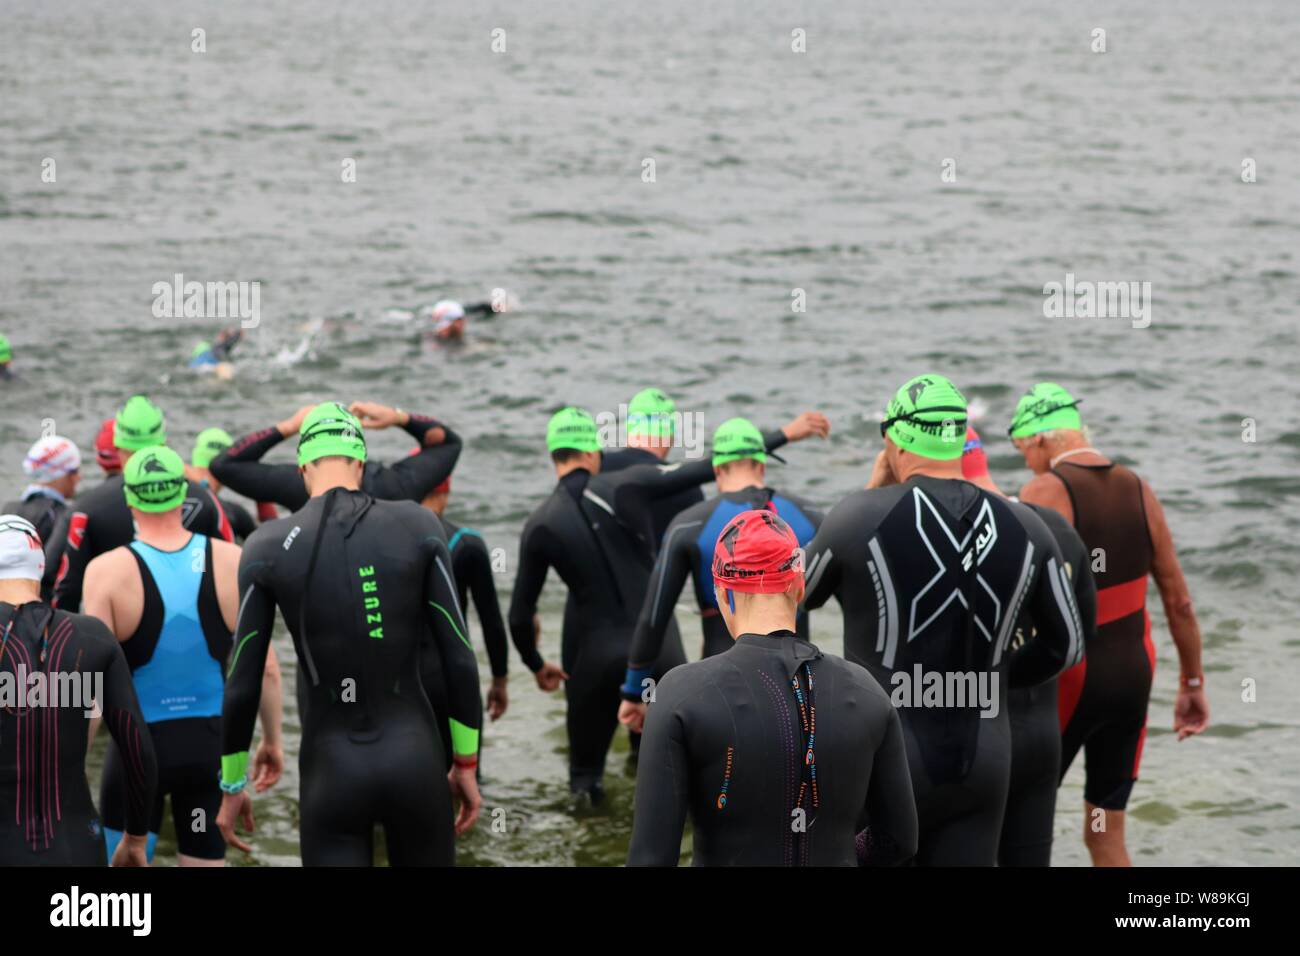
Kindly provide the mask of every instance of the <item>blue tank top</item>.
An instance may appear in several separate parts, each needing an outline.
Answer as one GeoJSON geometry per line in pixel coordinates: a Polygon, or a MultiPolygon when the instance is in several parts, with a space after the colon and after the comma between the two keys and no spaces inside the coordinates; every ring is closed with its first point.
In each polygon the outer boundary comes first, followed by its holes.
{"type": "MultiPolygon", "coordinates": [[[[206,564],[208,541],[205,535],[194,534],[189,544],[175,552],[165,552],[137,540],[129,546],[146,566],[161,601],[161,627],[148,660],[133,668],[133,678],[142,714],[147,724],[176,719],[220,716],[224,686],[221,662],[212,655],[200,614],[200,597],[206,564]]],[[[151,591],[146,581],[145,618],[150,616],[151,591]]]]}

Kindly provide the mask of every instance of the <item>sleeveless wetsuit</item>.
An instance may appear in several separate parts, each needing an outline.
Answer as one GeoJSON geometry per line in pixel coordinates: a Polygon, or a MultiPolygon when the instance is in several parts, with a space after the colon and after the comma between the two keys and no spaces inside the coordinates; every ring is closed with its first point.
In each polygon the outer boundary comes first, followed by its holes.
{"type": "MultiPolygon", "coordinates": [[[[225,843],[215,821],[222,800],[218,782],[220,763],[220,717],[223,688],[222,667],[231,650],[231,633],[224,622],[216,592],[211,543],[205,536],[194,534],[185,546],[173,552],[162,551],[138,540],[129,545],[143,585],[144,599],[140,624],[122,646],[158,758],[158,784],[150,815],[148,852],[150,859],[162,824],[165,797],[170,796],[179,854],[206,860],[224,859],[225,843]]],[[[120,840],[125,820],[125,762],[115,746],[106,753],[101,788],[101,804],[110,858],[120,840]]]]}
{"type": "MultiPolygon", "coordinates": [[[[462,439],[444,424],[430,417],[412,414],[403,429],[416,440],[420,452],[388,465],[373,461],[366,461],[361,489],[379,500],[409,500],[418,502],[451,475],[462,448],[462,439]],[[437,426],[446,431],[445,442],[435,446],[424,446],[424,434],[437,426]]],[[[307,503],[309,497],[297,464],[264,464],[260,459],[272,448],[285,440],[276,427],[271,427],[241,437],[214,459],[209,466],[214,477],[230,490],[254,501],[274,503],[296,512],[307,503]]]]}
{"type": "Polygon", "coordinates": [[[33,602],[16,606],[0,603],[0,762],[0,866],[32,865],[101,866],[107,862],[102,826],[91,797],[85,769],[92,696],[99,701],[104,724],[118,749],[127,755],[123,776],[124,825],[132,835],[145,836],[158,773],[153,744],[138,704],[128,665],[114,636],[99,619],[55,610],[45,603],[33,602]],[[43,703],[26,695],[32,675],[41,674],[48,695],[43,703]]]}
{"type": "MultiPolygon", "coordinates": [[[[1061,745],[1057,711],[1057,679],[1032,687],[1010,689],[1008,697],[1012,745],[1011,776],[998,853],[999,866],[1049,866],[1050,861],[1057,790],[1059,786],[1061,745]]],[[[1095,632],[1096,590],[1083,541],[1061,514],[1049,508],[1027,504],[1043,521],[1058,542],[1065,567],[1069,571],[1084,633],[1085,656],[1090,653],[1095,632]]],[[[1033,615],[1024,612],[1009,643],[1013,651],[1034,635],[1033,615]]]]}
{"type": "Polygon", "coordinates": [[[918,477],[900,485],[851,493],[828,514],[808,550],[806,607],[818,608],[834,593],[843,607],[845,657],[868,668],[894,700],[905,705],[901,715],[920,822],[920,865],[994,865],[1010,776],[1011,745],[1005,688],[1040,684],[1080,658],[1083,641],[1077,606],[1053,535],[1032,510],[963,481],[918,477]],[[1013,651],[1007,650],[1018,615],[1026,608],[1033,614],[1039,636],[1013,651]],[[937,679],[952,689],[947,696],[921,693],[937,679]],[[955,699],[959,689],[965,696],[964,707],[955,699]]]}
{"type": "MultiPolygon", "coordinates": [[[[716,607],[711,567],[717,538],[729,520],[742,511],[772,505],[794,532],[801,546],[807,547],[822,519],[822,513],[802,498],[759,487],[752,487],[721,494],[688,508],[674,519],[663,539],[632,640],[627,672],[622,689],[625,700],[640,701],[644,681],[659,655],[665,629],[674,618],[674,608],[688,576],[693,579],[696,603],[700,609],[703,634],[703,656],[708,657],[729,650],[733,641],[716,607]]],[[[808,615],[799,613],[797,631],[802,640],[808,638],[808,615]]]]}
{"type": "MultiPolygon", "coordinates": [[[[561,639],[561,667],[571,676],[565,685],[571,790],[599,797],[607,750],[617,725],[619,694],[635,620],[644,599],[652,563],[650,504],[657,498],[708,482],[714,474],[708,459],[680,465],[638,465],[609,474],[575,470],[562,477],[548,499],[530,517],[521,535],[519,561],[508,618],[512,638],[525,664],[535,673],[544,662],[535,644],[533,618],[548,570],[554,566],[568,589],[561,639]]],[[[686,659],[675,625],[670,625],[653,675],[657,677],[686,659]]]]}
{"type": "Polygon", "coordinates": [[[1106,566],[1094,561],[1097,592],[1097,634],[1085,661],[1060,676],[1059,716],[1062,733],[1062,776],[1081,747],[1086,759],[1085,800],[1106,810],[1124,810],[1139,769],[1156,658],[1145,597],[1154,557],[1140,479],[1130,470],[1118,464],[1092,465],[1064,462],[1053,471],[1069,492],[1074,514],[1074,524],[1091,555],[1104,556],[1106,566]]]}
{"type": "Polygon", "coordinates": [[[877,865],[902,862],[916,849],[917,819],[899,717],[885,692],[865,669],[820,651],[787,630],[767,635],[743,634],[728,652],[676,668],[664,677],[648,710],[638,774],[628,865],[677,865],[687,815],[693,823],[693,865],[852,866],[860,862],[858,835],[870,821],[877,865]]]}
{"type": "MultiPolygon", "coordinates": [[[[451,555],[452,570],[462,611],[467,610],[471,597],[477,613],[493,677],[504,677],[507,673],[507,635],[497,595],[490,554],[482,536],[473,529],[458,526],[445,518],[440,517],[451,555]]],[[[421,650],[421,679],[438,719],[437,725],[443,738],[447,766],[451,766],[451,748],[450,725],[447,720],[447,689],[437,648],[431,638],[421,650]]]]}
{"type": "Polygon", "coordinates": [[[420,677],[420,649],[432,631],[448,689],[448,718],[456,759],[471,762],[477,754],[481,714],[477,666],[458,603],[445,536],[436,516],[413,502],[377,501],[363,492],[336,488],[312,499],[295,514],[262,525],[246,544],[240,563],[241,612],[226,684],[222,727],[223,779],[231,785],[244,774],[259,703],[262,673],[278,606],[289,629],[309,687],[299,756],[302,860],[305,865],[372,865],[374,825],[382,824],[392,865],[450,865],[454,859],[453,811],[442,741],[420,677]]]}
{"type": "MultiPolygon", "coordinates": [[[[63,516],[52,538],[45,541],[47,576],[51,569],[57,569],[53,590],[53,603],[62,610],[75,611],[80,609],[85,568],[93,558],[112,549],[130,544],[135,537],[134,521],[124,498],[122,475],[114,475],[84,495],[78,496],[75,505],[63,516]]],[[[182,507],[182,520],[185,527],[196,533],[232,541],[233,533],[228,520],[218,501],[209,489],[195,482],[188,482],[187,495],[182,507]]]]}

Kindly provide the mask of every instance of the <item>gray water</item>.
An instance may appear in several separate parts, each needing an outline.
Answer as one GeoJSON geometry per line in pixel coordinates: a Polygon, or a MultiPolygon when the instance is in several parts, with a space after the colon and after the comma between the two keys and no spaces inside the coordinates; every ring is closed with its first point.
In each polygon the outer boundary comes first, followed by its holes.
{"type": "MultiPolygon", "coordinates": [[[[289,14],[272,4],[78,3],[6,0],[0,37],[0,329],[13,340],[21,382],[4,387],[0,479],[16,492],[22,453],[48,420],[87,449],[96,424],[133,391],[146,390],[166,408],[173,444],[186,449],[197,430],[219,424],[236,433],[271,424],[308,400],[371,398],[444,417],[467,437],[449,514],[511,555],[497,586],[507,602],[519,527],[553,482],[542,440],[547,413],[564,402],[610,411],[644,385],[659,384],[710,427],[736,413],[772,426],[809,407],[832,416],[832,440],[795,447],[770,480],[828,506],[865,481],[880,440],[871,414],[913,373],[942,370],[991,408],[984,429],[997,481],[1014,491],[1028,476],[1003,432],[1018,393],[1035,380],[1057,379],[1081,397],[1096,443],[1141,471],[1164,500],[1201,618],[1213,727],[1179,744],[1170,729],[1178,663],[1154,597],[1158,665],[1142,777],[1130,806],[1129,840],[1137,864],[1295,864],[1300,823],[1295,694],[1300,668],[1296,621],[1300,252],[1300,8],[1290,2],[1113,5],[984,2],[928,4],[680,3],[449,4],[312,2],[289,14]],[[152,285],[178,273],[202,281],[260,281],[263,313],[233,383],[196,380],[180,371],[193,343],[215,330],[213,321],[154,318],[152,285]],[[519,295],[523,309],[473,328],[470,348],[440,351],[379,314],[446,296],[474,301],[501,286],[519,295]],[[1152,320],[1043,318],[1043,285],[1070,272],[1084,279],[1152,282],[1152,320]],[[314,316],[329,320],[312,356],[288,367],[273,360],[314,316]],[[193,28],[206,29],[207,53],[190,52],[193,28]],[[1093,28],[1107,29],[1107,53],[1091,52],[1093,28]],[[806,30],[807,53],[791,52],[793,29],[806,30]],[[57,183],[41,182],[44,158],[56,160],[57,183]],[[791,312],[793,289],[806,291],[807,313],[791,312]],[[1257,161],[1257,182],[1240,180],[1245,157],[1257,161]],[[346,158],[357,161],[357,182],[340,181],[346,158]],[[493,29],[505,29],[506,52],[491,52],[493,29]],[[939,179],[946,158],[956,160],[956,183],[939,179]],[[1243,442],[1243,418],[1256,421],[1257,442],[1243,442]],[[655,159],[655,182],[642,182],[644,159],[655,159]]],[[[608,806],[576,818],[567,805],[561,696],[543,696],[513,659],[510,712],[485,733],[485,820],[460,846],[464,864],[615,864],[625,855],[633,787],[620,741],[611,757],[608,806]]],[[[297,863],[295,772],[259,802],[255,863],[297,863]]],[[[1060,792],[1055,862],[1081,865],[1082,766],[1075,765],[1060,792]]],[[[543,600],[544,647],[555,653],[563,593],[553,578],[543,600]]],[[[841,624],[833,608],[813,617],[817,642],[838,652],[841,624]]],[[[398,457],[410,442],[384,434],[371,443],[380,457],[398,457]]],[[[683,604],[678,617],[695,654],[699,625],[683,604]]]]}

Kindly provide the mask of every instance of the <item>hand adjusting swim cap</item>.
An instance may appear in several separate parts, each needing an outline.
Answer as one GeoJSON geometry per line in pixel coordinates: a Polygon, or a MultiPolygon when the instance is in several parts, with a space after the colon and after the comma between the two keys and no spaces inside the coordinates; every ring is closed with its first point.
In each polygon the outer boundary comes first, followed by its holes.
{"type": "Polygon", "coordinates": [[[40,582],[44,574],[45,560],[42,543],[34,526],[23,517],[12,514],[0,515],[0,580],[26,580],[40,582]]]}
{"type": "Polygon", "coordinates": [[[124,491],[127,504],[131,507],[147,513],[161,513],[180,507],[184,502],[188,486],[182,459],[176,452],[161,444],[137,450],[129,459],[123,471],[124,491]]]}
{"type": "Polygon", "coordinates": [[[196,438],[191,457],[191,464],[198,468],[208,468],[212,460],[233,444],[233,439],[227,432],[219,428],[210,428],[201,432],[196,438]]]}
{"type": "Polygon", "coordinates": [[[1028,437],[1041,432],[1057,429],[1081,430],[1082,424],[1077,407],[1081,401],[1074,399],[1068,391],[1056,383],[1044,382],[1035,385],[1020,399],[1008,431],[1009,436],[1014,439],[1028,437]]]}
{"type": "Polygon", "coordinates": [[[572,406],[561,409],[549,419],[546,438],[548,453],[563,449],[570,449],[582,452],[599,452],[600,448],[595,421],[589,413],[582,409],[572,406]]]}
{"type": "Polygon", "coordinates": [[[136,394],[130,398],[116,416],[114,430],[114,442],[117,448],[132,452],[148,447],[166,444],[165,422],[162,410],[145,396],[136,394]]]}
{"type": "Polygon", "coordinates": [[[785,521],[773,510],[762,508],[743,512],[731,519],[719,535],[714,552],[712,571],[716,587],[746,593],[781,593],[804,575],[804,553],[795,534],[785,521]]]}
{"type": "Polygon", "coordinates": [[[342,405],[336,402],[327,402],[316,406],[307,415],[300,426],[298,448],[298,463],[300,467],[324,457],[340,456],[366,462],[367,452],[363,427],[358,419],[342,405]]]}
{"type": "Polygon", "coordinates": [[[675,432],[674,414],[676,409],[673,400],[660,390],[655,388],[647,388],[637,393],[628,403],[627,418],[627,431],[629,435],[648,436],[654,438],[672,439],[675,432]]]}
{"type": "Polygon", "coordinates": [[[913,378],[898,389],[888,406],[885,420],[880,423],[882,437],[888,436],[900,449],[934,460],[952,460],[960,457],[964,449],[967,420],[967,402],[963,395],[948,378],[935,374],[925,374],[913,378]]]}
{"type": "Polygon", "coordinates": [[[712,465],[716,468],[723,464],[742,459],[751,459],[758,462],[766,462],[767,456],[764,439],[758,428],[745,418],[736,417],[725,421],[716,428],[712,440],[712,465]]]}

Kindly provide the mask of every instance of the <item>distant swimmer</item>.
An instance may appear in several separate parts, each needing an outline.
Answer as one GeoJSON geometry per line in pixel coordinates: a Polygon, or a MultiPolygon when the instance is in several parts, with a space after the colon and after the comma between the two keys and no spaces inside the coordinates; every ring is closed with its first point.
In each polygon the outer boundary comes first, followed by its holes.
{"type": "Polygon", "coordinates": [[[111,861],[114,866],[145,866],[150,808],[157,783],[157,766],[153,747],[122,650],[101,620],[54,609],[38,597],[44,566],[43,546],[31,524],[19,516],[0,514],[0,684],[28,691],[30,676],[43,674],[47,694],[5,703],[0,716],[0,814],[0,865],[103,866],[106,860],[104,834],[87,782],[86,755],[92,718],[101,717],[117,748],[130,756],[122,782],[123,827],[128,835],[115,846],[111,861]]]}
{"type": "Polygon", "coordinates": [[[58,522],[68,508],[69,500],[74,497],[80,480],[81,454],[76,445],[68,439],[55,435],[39,439],[28,451],[23,462],[23,470],[29,482],[19,499],[0,506],[0,511],[19,515],[30,521],[43,541],[49,538],[58,522]]]}
{"type": "MultiPolygon", "coordinates": [[[[230,521],[236,542],[244,542],[256,528],[257,520],[243,505],[226,496],[221,495],[223,486],[210,470],[211,461],[234,443],[229,433],[219,428],[210,428],[203,431],[197,436],[192,450],[190,465],[185,469],[188,477],[213,491],[230,521]]],[[[264,521],[278,517],[272,504],[269,514],[265,509],[269,503],[258,503],[258,514],[264,521]]]]}
{"type": "MultiPolygon", "coordinates": [[[[721,530],[736,514],[756,508],[772,508],[792,528],[801,547],[808,545],[822,519],[822,513],[803,498],[765,487],[767,454],[763,434],[747,419],[733,418],[720,425],[713,434],[711,461],[719,494],[682,512],[673,521],[663,539],[632,640],[619,715],[623,724],[640,731],[645,712],[643,683],[659,655],[665,631],[686,580],[692,578],[703,631],[703,657],[726,652],[734,644],[714,600],[711,568],[714,549],[721,530]]],[[[797,441],[810,434],[826,437],[830,424],[821,413],[806,413],[787,425],[785,436],[797,441]]],[[[802,640],[808,640],[808,616],[801,611],[797,617],[796,632],[802,640]]]]}
{"type": "MultiPolygon", "coordinates": [[[[46,562],[58,568],[51,602],[65,610],[80,609],[83,576],[89,562],[100,554],[131,542],[135,534],[134,520],[124,497],[122,474],[109,477],[97,487],[78,497],[74,506],[61,518],[50,542],[46,544],[46,562]]],[[[144,395],[131,396],[118,414],[114,424],[114,444],[124,458],[140,449],[166,443],[163,411],[144,395]]],[[[228,541],[233,540],[233,530],[213,492],[189,481],[181,510],[182,524],[196,533],[228,541]]]]}
{"type": "MultiPolygon", "coordinates": [[[[349,409],[368,430],[379,430],[395,426],[401,428],[417,441],[421,452],[387,466],[377,461],[365,461],[361,490],[379,500],[408,500],[419,502],[452,473],[462,448],[462,440],[450,427],[433,418],[370,402],[353,402],[349,409]]],[[[239,438],[208,464],[212,474],[225,487],[254,501],[275,503],[291,511],[298,511],[310,499],[300,469],[291,464],[268,464],[260,461],[269,450],[299,431],[301,425],[314,406],[303,406],[289,419],[239,438]]]]}
{"type": "Polygon", "coordinates": [[[389,861],[394,865],[452,865],[455,836],[471,828],[482,806],[476,780],[481,710],[477,664],[469,643],[451,572],[446,540],[439,519],[413,501],[379,501],[361,489],[367,452],[362,422],[341,405],[327,401],[304,416],[299,430],[298,461],[311,500],[294,514],[262,525],[246,543],[239,567],[240,613],[227,671],[222,726],[221,787],[225,794],[218,824],[228,844],[250,850],[235,828],[253,829],[252,800],[246,789],[250,744],[261,691],[261,674],[279,609],[292,637],[300,671],[306,674],[310,702],[304,713],[300,759],[300,836],[303,865],[372,866],[375,826],[383,826],[389,861]],[[448,776],[442,739],[420,677],[420,647],[432,632],[446,680],[453,767],[448,776]]]}
{"type": "Polygon", "coordinates": [[[735,642],[725,653],[679,667],[665,675],[650,706],[639,765],[628,865],[677,865],[686,819],[693,824],[693,865],[818,866],[890,865],[904,862],[916,852],[918,824],[901,722],[890,698],[866,669],[820,650],[794,633],[797,606],[804,595],[803,550],[794,531],[774,511],[760,507],[734,515],[717,536],[711,571],[715,602],[735,642]]]}
{"type": "MultiPolygon", "coordinates": [[[[508,707],[508,638],[497,594],[491,556],[483,536],[475,529],[455,524],[444,515],[451,489],[451,479],[448,478],[424,498],[423,505],[439,517],[448,541],[452,570],[463,615],[468,619],[467,611],[471,598],[477,612],[491,671],[491,681],[486,700],[487,715],[494,721],[504,715],[508,707]]],[[[447,714],[447,692],[437,647],[430,645],[421,652],[422,682],[440,719],[447,714]]],[[[449,729],[443,736],[450,761],[451,743],[449,729]]],[[[439,728],[450,727],[445,720],[439,719],[439,728]]]]}
{"type": "Polygon", "coordinates": [[[948,378],[930,373],[909,380],[894,394],[881,427],[885,450],[876,465],[871,488],[848,494],[826,517],[808,549],[808,591],[804,606],[814,610],[835,594],[843,607],[845,657],[866,666],[900,707],[920,825],[917,862],[922,865],[995,865],[1011,770],[1011,739],[1004,687],[1036,686],[1079,660],[1083,652],[1083,629],[1061,553],[1049,529],[1030,509],[963,481],[961,461],[967,424],[966,399],[948,378]],[[1031,612],[1039,633],[1014,651],[1009,647],[1021,610],[1031,612]]]}
{"type": "MultiPolygon", "coordinates": [[[[626,447],[603,449],[601,467],[603,472],[613,472],[637,464],[656,464],[665,462],[678,437],[677,428],[679,418],[674,401],[659,388],[646,388],[634,395],[627,405],[626,447]]],[[[670,522],[682,511],[702,501],[704,496],[699,488],[691,487],[670,496],[656,500],[652,506],[654,547],[657,551],[670,522]]]]}
{"type": "Polygon", "coordinates": [[[1161,504],[1147,482],[1089,445],[1074,396],[1055,383],[1039,383],[1020,399],[1008,433],[1035,476],[1021,489],[1020,499],[1056,510],[1079,531],[1089,554],[1097,588],[1097,634],[1084,661],[1060,676],[1059,714],[1062,731],[1062,775],[1082,747],[1086,760],[1084,839],[1095,866],[1126,866],[1131,864],[1125,844],[1125,809],[1139,770],[1156,657],[1146,605],[1148,576],[1155,578],[1181,665],[1173,724],[1179,740],[1201,733],[1210,723],[1201,660],[1201,636],[1189,592],[1161,504]]]}
{"type": "MultiPolygon", "coordinates": [[[[226,847],[215,821],[220,808],[220,722],[224,666],[233,649],[231,636],[238,610],[237,572],[240,553],[235,545],[186,530],[181,515],[188,487],[181,456],[163,445],[136,450],[125,468],[123,491],[138,530],[135,541],[97,556],[87,567],[85,577],[85,612],[103,621],[121,643],[157,756],[159,778],[150,813],[148,855],[151,861],[164,815],[165,797],[170,799],[180,866],[221,866],[226,847]]],[[[262,742],[254,762],[259,790],[272,786],[282,773],[280,671],[273,657],[267,660],[261,687],[262,742]]],[[[129,819],[125,799],[133,754],[112,747],[105,757],[100,801],[110,857],[129,819]]]]}
{"type": "Polygon", "coordinates": [[[230,378],[234,371],[232,363],[233,352],[243,339],[243,330],[239,327],[231,327],[220,331],[212,341],[203,341],[196,344],[192,351],[187,368],[196,371],[214,374],[220,378],[230,378]]]}
{"type": "MultiPolygon", "coordinates": [[[[1050,866],[1057,792],[1060,777],[1061,747],[1057,710],[1057,681],[1053,679],[1033,687],[1011,689],[1008,694],[1012,745],[1011,776],[998,853],[998,866],[1050,866]]],[[[1053,509],[1030,504],[1055,537],[1075,594],[1085,638],[1085,657],[1091,653],[1096,632],[1096,588],[1084,543],[1072,526],[1053,509]]],[[[987,458],[979,435],[968,425],[962,461],[963,478],[990,492],[1002,494],[988,471],[987,458]]],[[[1032,614],[1023,613],[1009,644],[1013,651],[1035,636],[1032,614]]]]}

